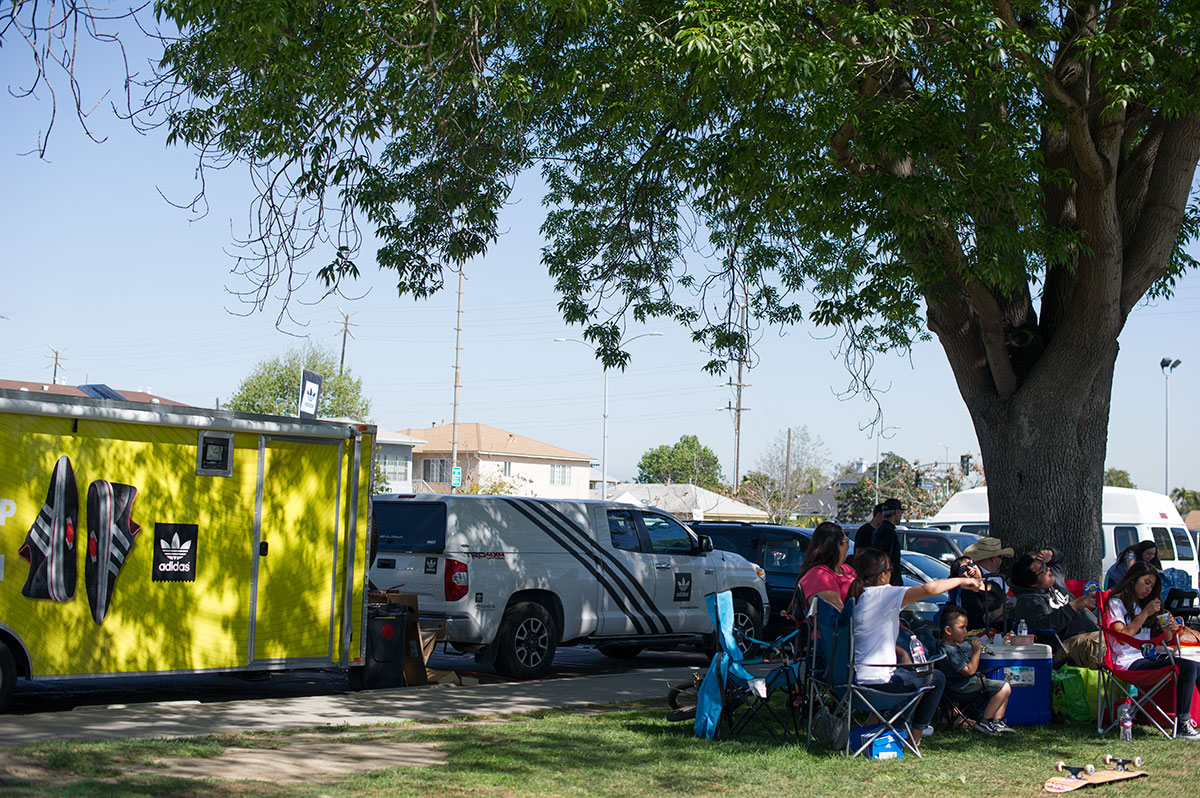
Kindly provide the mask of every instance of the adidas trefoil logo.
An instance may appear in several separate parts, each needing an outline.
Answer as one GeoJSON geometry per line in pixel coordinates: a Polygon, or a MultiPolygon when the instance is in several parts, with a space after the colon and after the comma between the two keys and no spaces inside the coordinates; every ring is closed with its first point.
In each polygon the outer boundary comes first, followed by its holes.
{"type": "Polygon", "coordinates": [[[172,562],[183,559],[190,552],[192,541],[181,541],[177,532],[169,542],[165,539],[160,540],[160,546],[164,555],[172,562]]]}

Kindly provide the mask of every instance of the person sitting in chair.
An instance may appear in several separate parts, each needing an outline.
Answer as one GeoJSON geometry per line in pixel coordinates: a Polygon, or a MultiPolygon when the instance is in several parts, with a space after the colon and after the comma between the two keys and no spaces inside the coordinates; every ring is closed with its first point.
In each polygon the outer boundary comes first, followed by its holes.
{"type": "Polygon", "coordinates": [[[1017,560],[1012,569],[1011,582],[1018,595],[1014,615],[1015,620],[1025,620],[1031,631],[1046,630],[1054,632],[1061,640],[1063,649],[1058,658],[1066,654],[1080,667],[1095,669],[1099,667],[1099,627],[1091,610],[1096,606],[1092,596],[1072,597],[1057,577],[1053,557],[1047,558],[1044,551],[1027,553],[1017,560]]]}
{"type": "MultiPolygon", "coordinates": [[[[1173,617],[1165,629],[1156,618],[1163,608],[1158,597],[1160,575],[1148,562],[1142,561],[1133,564],[1110,594],[1106,610],[1111,621],[1109,629],[1145,642],[1165,631],[1171,637],[1180,630],[1173,617]]],[[[1190,740],[1200,740],[1200,731],[1189,713],[1198,673],[1197,663],[1189,659],[1177,658],[1174,663],[1178,670],[1176,682],[1176,712],[1180,737],[1190,740]]],[[[1123,670],[1151,670],[1168,667],[1171,663],[1167,657],[1145,657],[1139,648],[1113,639],[1111,655],[1113,664],[1123,670]]]]}
{"type": "Polygon", "coordinates": [[[930,724],[939,703],[946,684],[945,674],[935,668],[927,675],[919,674],[910,669],[897,668],[896,642],[899,630],[899,615],[903,606],[942,594],[959,586],[972,591],[983,589],[982,580],[971,577],[956,577],[932,581],[913,587],[890,585],[892,565],[889,555],[877,549],[867,549],[856,553],[854,562],[858,575],[847,592],[847,596],[856,599],[853,623],[853,640],[855,655],[855,674],[859,683],[884,692],[907,693],[931,683],[935,688],[921,697],[913,716],[914,744],[919,746],[920,738],[934,733],[930,724]]]}
{"type": "Polygon", "coordinates": [[[806,603],[814,596],[819,596],[839,609],[843,606],[847,591],[858,574],[846,562],[850,539],[839,525],[828,520],[818,525],[814,531],[798,576],[798,587],[806,603]]]}
{"type": "Polygon", "coordinates": [[[1116,560],[1106,573],[1104,585],[1106,589],[1113,589],[1124,577],[1132,565],[1138,562],[1146,562],[1161,571],[1162,567],[1157,555],[1157,545],[1152,541],[1143,541],[1129,545],[1117,556],[1116,560]]]}
{"type": "Polygon", "coordinates": [[[957,557],[950,565],[950,575],[975,577],[984,581],[985,589],[977,592],[963,591],[959,597],[959,603],[966,616],[967,629],[985,630],[1003,627],[1004,623],[1006,596],[1004,589],[997,581],[986,579],[980,566],[968,556],[957,557]]]}
{"type": "MultiPolygon", "coordinates": [[[[947,679],[946,693],[953,699],[961,701],[987,700],[982,719],[971,727],[976,731],[990,735],[1016,732],[1004,721],[1011,690],[1007,681],[985,678],[978,672],[982,643],[976,636],[967,641],[968,617],[962,607],[948,604],[940,613],[939,620],[942,636],[941,650],[945,657],[939,664],[947,679]]],[[[971,594],[964,591],[964,596],[971,594]]]]}

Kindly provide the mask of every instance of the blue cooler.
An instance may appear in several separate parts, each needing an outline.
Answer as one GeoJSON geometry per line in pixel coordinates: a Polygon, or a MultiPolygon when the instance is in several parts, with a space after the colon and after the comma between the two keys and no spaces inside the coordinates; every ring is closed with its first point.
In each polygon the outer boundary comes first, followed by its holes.
{"type": "MultiPolygon", "coordinates": [[[[885,731],[873,740],[870,746],[863,750],[863,754],[873,759],[898,759],[904,757],[904,745],[902,741],[906,734],[902,729],[897,732],[885,731]]],[[[881,723],[869,726],[850,729],[850,750],[855,751],[863,744],[864,740],[885,727],[881,723]]]]}
{"type": "Polygon", "coordinates": [[[1010,684],[1011,693],[1005,717],[1010,725],[1047,725],[1051,719],[1051,682],[1052,652],[1050,646],[1041,644],[1020,645],[988,644],[981,655],[979,669],[986,678],[1004,680],[1010,684]]]}

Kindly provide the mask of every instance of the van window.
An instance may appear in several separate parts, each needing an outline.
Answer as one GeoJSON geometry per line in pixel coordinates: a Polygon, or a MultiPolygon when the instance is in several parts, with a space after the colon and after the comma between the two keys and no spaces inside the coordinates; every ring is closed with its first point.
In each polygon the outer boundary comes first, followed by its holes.
{"type": "Polygon", "coordinates": [[[768,534],[762,564],[765,570],[795,574],[799,571],[807,548],[808,540],[791,536],[774,535],[768,534]]]}
{"type": "Polygon", "coordinates": [[[1194,552],[1189,535],[1187,530],[1183,528],[1171,528],[1171,532],[1175,541],[1178,560],[1191,560],[1195,559],[1194,552]]]}
{"type": "Polygon", "coordinates": [[[373,506],[374,523],[378,531],[377,551],[424,552],[441,552],[445,547],[446,524],[446,505],[440,502],[374,501],[373,506]]]}
{"type": "Polygon", "coordinates": [[[648,533],[652,549],[655,553],[680,554],[693,554],[692,539],[685,527],[672,519],[662,516],[643,513],[643,522],[648,533]]]}
{"type": "Polygon", "coordinates": [[[987,536],[989,532],[990,524],[962,524],[959,531],[983,536],[987,536]]]}
{"type": "Polygon", "coordinates": [[[1138,542],[1138,535],[1137,528],[1133,526],[1115,526],[1113,530],[1114,552],[1113,550],[1114,557],[1122,552],[1128,547],[1138,542]]]}
{"type": "Polygon", "coordinates": [[[607,514],[610,533],[610,538],[613,548],[629,551],[641,551],[642,547],[638,536],[636,524],[632,510],[609,510],[607,514]]]}
{"type": "Polygon", "coordinates": [[[1160,561],[1175,560],[1175,552],[1172,540],[1167,528],[1163,527],[1152,527],[1153,538],[1158,550],[1157,553],[1160,561]]]}

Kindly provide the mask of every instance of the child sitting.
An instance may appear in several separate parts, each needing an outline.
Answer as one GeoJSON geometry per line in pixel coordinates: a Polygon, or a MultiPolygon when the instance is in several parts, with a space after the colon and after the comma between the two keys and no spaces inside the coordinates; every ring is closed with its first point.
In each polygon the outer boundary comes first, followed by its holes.
{"type": "Polygon", "coordinates": [[[982,718],[972,728],[984,734],[993,735],[1016,732],[1006,724],[1004,717],[1011,692],[1009,684],[1004,681],[984,678],[978,671],[982,642],[977,638],[966,641],[968,621],[966,613],[960,606],[948,605],[941,612],[939,620],[942,637],[942,652],[945,656],[938,664],[947,676],[946,694],[955,700],[986,698],[987,702],[982,718]]]}

